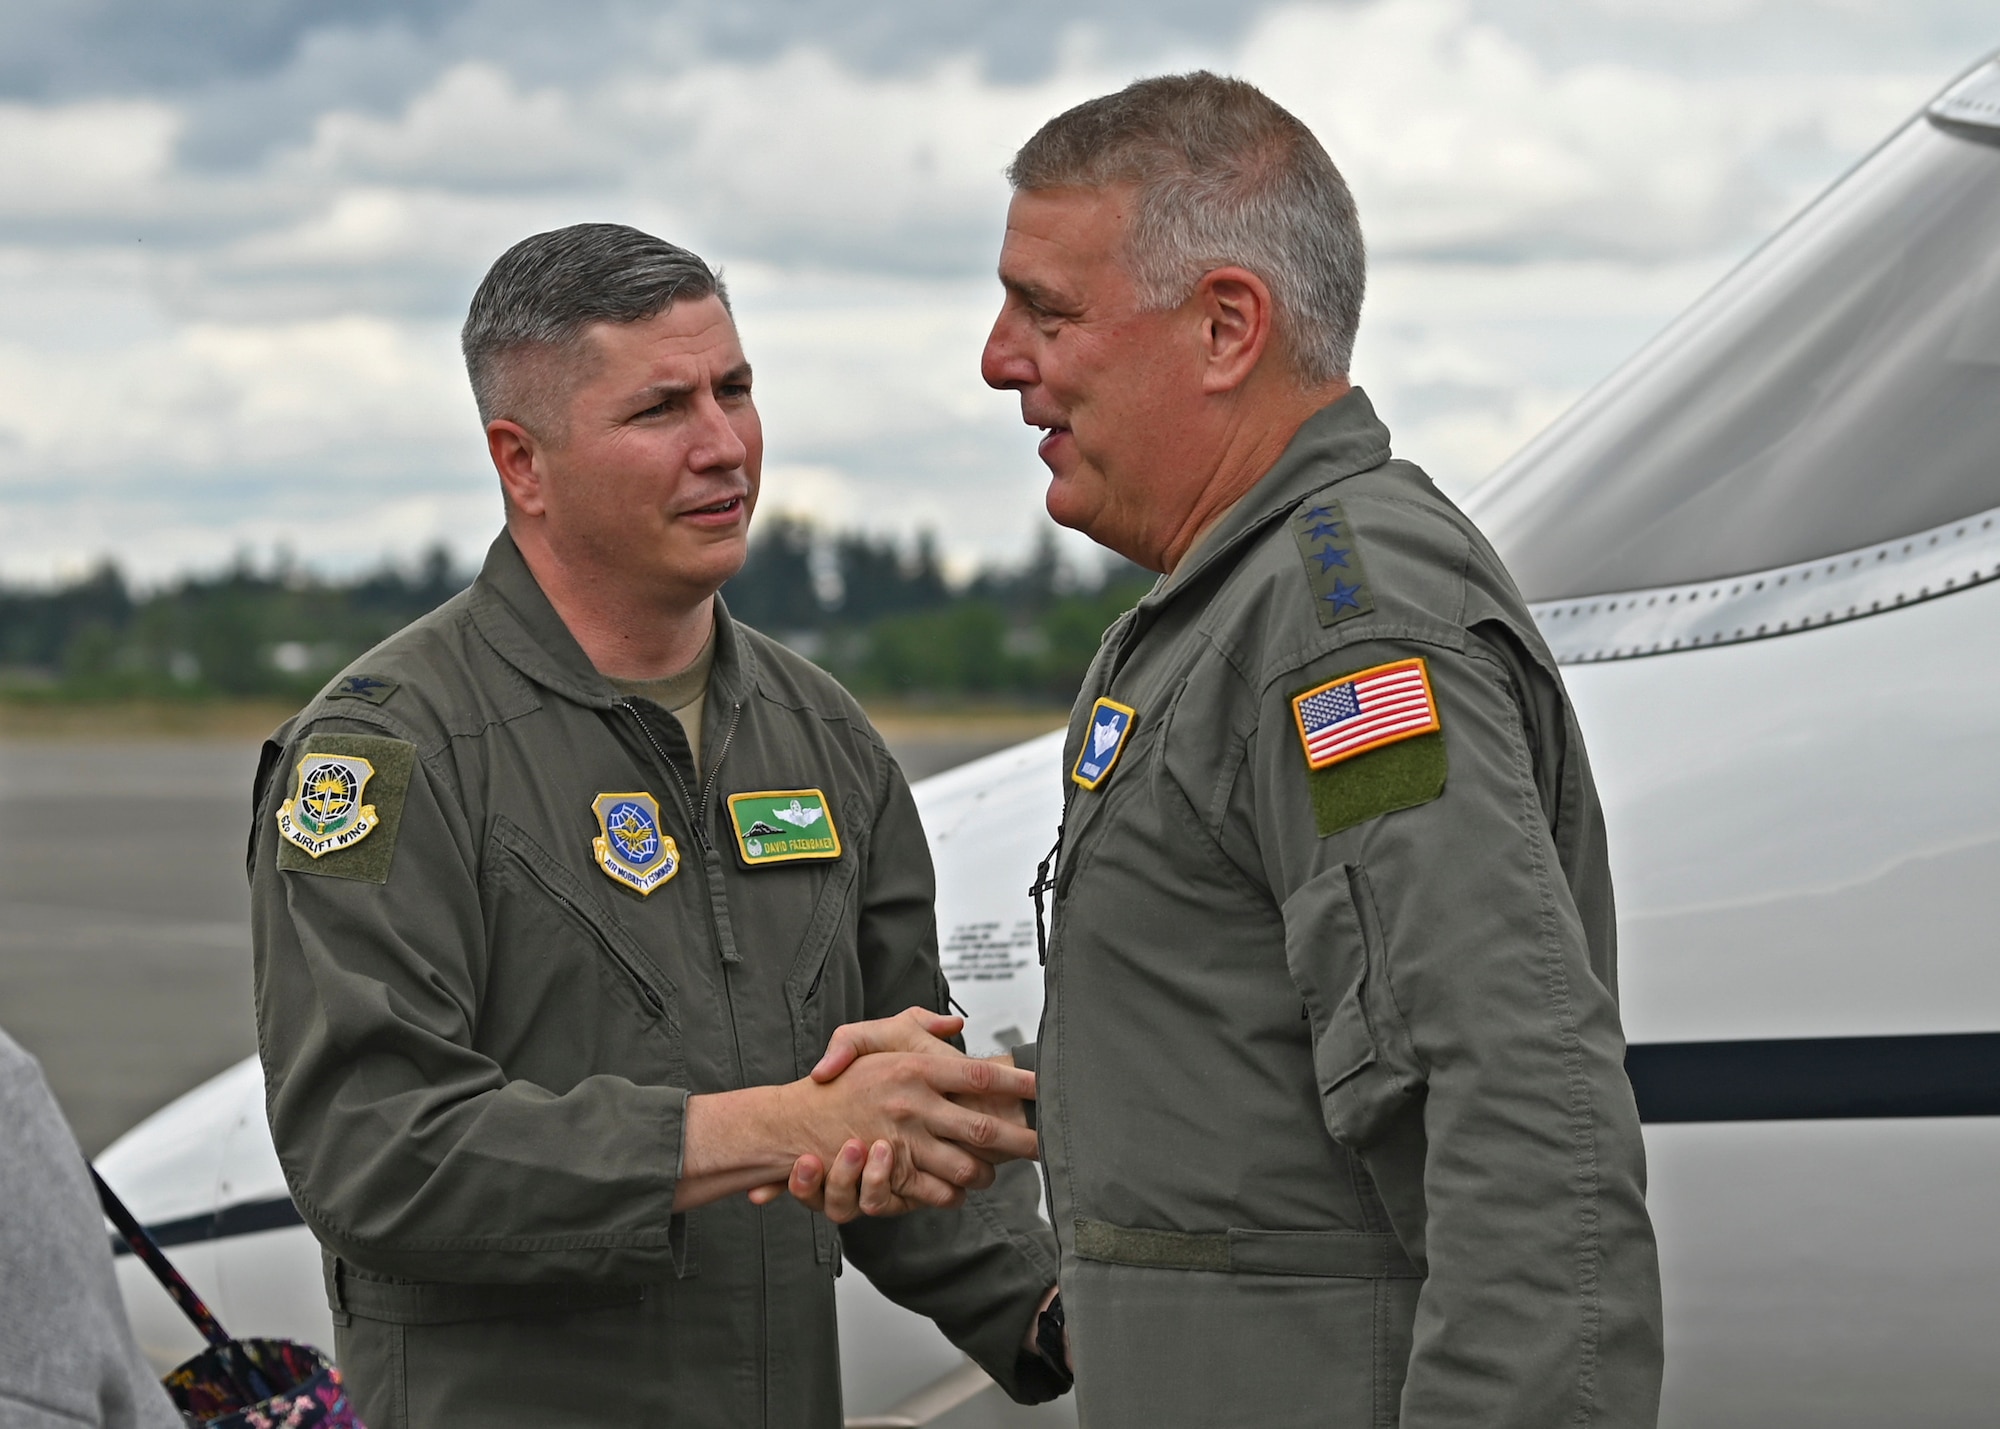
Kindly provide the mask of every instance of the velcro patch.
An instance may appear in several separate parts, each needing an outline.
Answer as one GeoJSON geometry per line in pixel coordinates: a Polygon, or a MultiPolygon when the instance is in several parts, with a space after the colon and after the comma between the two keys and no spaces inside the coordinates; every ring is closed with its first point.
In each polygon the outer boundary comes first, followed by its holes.
{"type": "Polygon", "coordinates": [[[1321,626],[1331,626],[1373,610],[1372,602],[1356,542],[1340,501],[1315,497],[1291,517],[1291,525],[1304,564],[1306,579],[1321,626]]]}
{"type": "Polygon", "coordinates": [[[387,881],[414,762],[414,745],[386,736],[328,733],[308,736],[297,746],[300,753],[293,770],[290,794],[275,813],[280,836],[277,868],[378,883],[387,881]]]}
{"type": "Polygon", "coordinates": [[[1376,749],[1336,766],[1307,773],[1318,836],[1326,837],[1385,814],[1427,803],[1441,796],[1446,784],[1447,759],[1443,733],[1432,732],[1376,749]]]}
{"type": "Polygon", "coordinates": [[[1322,683],[1293,697],[1292,708],[1308,766],[1317,771],[1378,748],[1442,728],[1424,659],[1417,657],[1384,664],[1322,683]]]}

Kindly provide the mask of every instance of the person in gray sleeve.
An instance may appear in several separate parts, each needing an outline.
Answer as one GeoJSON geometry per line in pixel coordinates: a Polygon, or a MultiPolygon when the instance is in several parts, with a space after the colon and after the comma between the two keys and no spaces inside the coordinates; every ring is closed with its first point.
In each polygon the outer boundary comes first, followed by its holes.
{"type": "Polygon", "coordinates": [[[0,1030],[0,1429],[182,1429],[182,1419],[134,1343],[113,1270],[110,1243],[84,1159],[35,1059],[0,1030]]]}

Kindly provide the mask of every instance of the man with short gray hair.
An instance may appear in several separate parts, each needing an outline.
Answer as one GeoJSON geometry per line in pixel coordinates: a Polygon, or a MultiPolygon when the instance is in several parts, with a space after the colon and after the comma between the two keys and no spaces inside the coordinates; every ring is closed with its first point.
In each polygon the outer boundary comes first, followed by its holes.
{"type": "Polygon", "coordinates": [[[1194,73],[1145,81],[1057,116],[1020,150],[999,269],[1006,296],[982,358],[987,382],[1019,394],[1024,421],[1041,428],[1052,516],[1164,577],[1105,637],[1071,721],[1060,850],[1036,895],[1053,892],[1041,1039],[1015,1059],[1040,1071],[1039,1123],[1083,1423],[1115,1425],[1650,1426],[1657,1416],[1662,1324],[1639,1124],[1623,1064],[1604,826],[1579,731],[1555,664],[1512,581],[1482,536],[1414,465],[1392,458],[1387,430],[1346,375],[1362,298],[1363,248],[1352,199],[1320,144],[1295,118],[1244,82],[1194,73]]]}
{"type": "Polygon", "coordinates": [[[321,1243],[339,1361],[372,1428],[638,1425],[836,1429],[842,1418],[832,1279],[849,1259],[894,1301],[929,1317],[1019,1400],[1053,1398],[1068,1376],[1039,1346],[1055,1261],[1027,1167],[1036,1142],[1020,1111],[1032,1074],[970,1058],[874,1057],[826,1084],[805,1075],[839,1024],[901,1012],[947,1037],[957,1029],[937,957],[929,851],[905,780],[861,708],[826,673],[730,617],[716,591],[742,565],[763,455],[751,376],[719,278],[694,254],[622,225],[588,224],[530,237],[500,257],[473,299],[462,342],[507,520],[472,588],[358,659],[264,746],[251,857],[257,1015],[273,1142],[300,1213],[321,1243]],[[905,1215],[838,1226],[782,1193],[801,1158],[817,1169],[830,1217],[905,1215]]]}

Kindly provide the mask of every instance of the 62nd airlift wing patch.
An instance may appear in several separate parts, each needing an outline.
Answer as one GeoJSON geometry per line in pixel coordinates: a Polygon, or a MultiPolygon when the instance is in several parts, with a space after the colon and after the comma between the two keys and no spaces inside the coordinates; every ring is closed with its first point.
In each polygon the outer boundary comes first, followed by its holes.
{"type": "Polygon", "coordinates": [[[380,818],[375,807],[363,803],[367,784],[375,775],[374,765],[364,757],[308,752],[297,765],[294,796],[281,804],[276,817],[281,835],[315,859],[358,843],[379,826],[380,818]]]}
{"type": "Polygon", "coordinates": [[[414,745],[391,737],[325,732],[307,737],[295,768],[290,795],[275,812],[280,839],[277,868],[376,883],[387,881],[415,761],[414,745]]]}

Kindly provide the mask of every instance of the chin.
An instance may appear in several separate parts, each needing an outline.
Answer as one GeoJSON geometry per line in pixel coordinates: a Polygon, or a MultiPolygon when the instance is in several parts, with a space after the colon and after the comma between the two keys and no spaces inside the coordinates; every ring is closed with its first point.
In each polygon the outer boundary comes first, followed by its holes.
{"type": "Polygon", "coordinates": [[[1058,472],[1053,475],[1045,496],[1045,508],[1049,517],[1059,525],[1090,535],[1089,524],[1095,508],[1077,492],[1075,478],[1058,472]]]}

